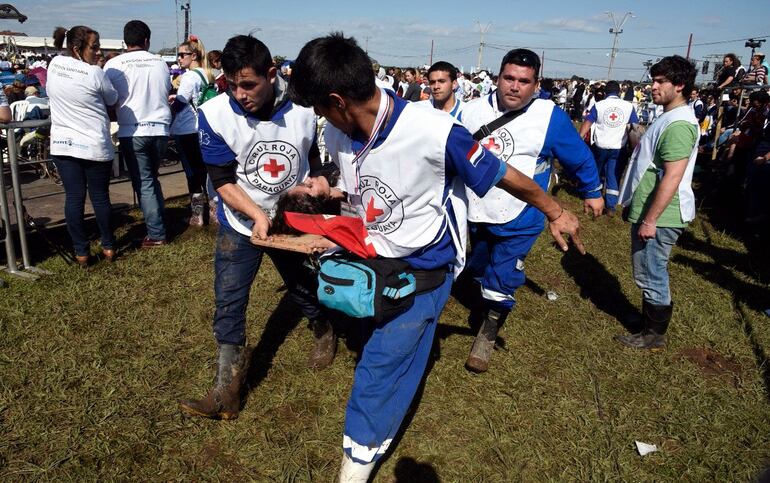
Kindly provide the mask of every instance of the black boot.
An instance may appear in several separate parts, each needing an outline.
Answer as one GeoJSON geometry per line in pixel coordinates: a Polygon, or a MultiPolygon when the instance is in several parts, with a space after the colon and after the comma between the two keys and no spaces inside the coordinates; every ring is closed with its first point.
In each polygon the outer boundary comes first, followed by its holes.
{"type": "Polygon", "coordinates": [[[644,325],[644,329],[641,333],[624,336],[617,336],[616,340],[628,347],[655,351],[659,351],[664,349],[666,345],[666,339],[665,335],[671,319],[673,310],[673,302],[668,305],[657,305],[644,301],[642,313],[644,325]]]}
{"type": "Polygon", "coordinates": [[[500,311],[489,309],[486,314],[476,337],[469,356],[466,362],[465,367],[469,370],[476,373],[482,373],[487,371],[493,350],[498,331],[504,322],[510,312],[509,310],[500,311]]]}
{"type": "Polygon", "coordinates": [[[214,386],[205,397],[199,400],[179,400],[181,410],[189,415],[217,419],[229,420],[236,419],[239,415],[241,400],[241,393],[248,366],[249,351],[243,346],[220,344],[218,348],[218,363],[214,386]]]}
{"type": "Polygon", "coordinates": [[[315,343],[308,359],[308,367],[312,369],[319,370],[329,366],[332,362],[336,352],[337,338],[329,321],[324,318],[309,321],[313,334],[315,343]]]}

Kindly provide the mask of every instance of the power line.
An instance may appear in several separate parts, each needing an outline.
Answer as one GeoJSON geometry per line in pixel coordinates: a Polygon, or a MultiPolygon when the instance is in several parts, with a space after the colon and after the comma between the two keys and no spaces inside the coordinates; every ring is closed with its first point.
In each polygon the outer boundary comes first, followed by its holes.
{"type": "MultiPolygon", "coordinates": [[[[472,45],[464,47],[448,50],[436,51],[433,55],[438,57],[450,54],[461,53],[469,52],[477,48],[477,45],[472,45]]],[[[425,54],[394,54],[383,52],[368,50],[369,54],[398,58],[423,58],[425,54]]]]}
{"type": "MultiPolygon", "coordinates": [[[[553,51],[564,50],[583,50],[608,51],[607,47],[560,47],[532,46],[526,47],[535,50],[549,50],[553,51]]],[[[693,43],[692,46],[705,46],[723,44],[745,41],[750,38],[765,37],[770,36],[770,34],[763,34],[759,35],[747,36],[736,39],[713,41],[707,42],[693,43]]],[[[640,49],[641,50],[645,49],[649,50],[686,48],[689,44],[683,44],[679,45],[660,46],[654,47],[650,46],[634,47],[626,47],[617,50],[620,52],[640,49]]],[[[522,46],[520,45],[510,45],[486,43],[485,46],[504,50],[508,50],[522,46]]]]}
{"type": "Polygon", "coordinates": [[[487,26],[482,27],[480,22],[478,21],[475,23],[478,25],[480,34],[480,39],[478,55],[478,59],[476,69],[477,71],[481,69],[483,54],[484,44],[485,46],[484,37],[489,30],[491,26],[491,22],[486,25],[487,26]]]}
{"type": "MultiPolygon", "coordinates": [[[[680,44],[682,45],[631,47],[621,48],[617,49],[617,53],[625,53],[650,57],[658,57],[662,54],[657,53],[645,52],[651,50],[685,48],[688,44],[680,44]]],[[[578,50],[587,51],[607,51],[607,47],[558,47],[528,46],[528,48],[536,50],[555,51],[574,51],[578,50]]],[[[769,37],[770,33],[744,37],[736,39],[720,40],[707,42],[693,43],[692,46],[705,46],[725,44],[743,41],[749,38],[765,37],[769,37]]],[[[442,57],[450,54],[467,53],[479,47],[477,45],[470,45],[462,47],[435,52],[435,56],[442,57]]],[[[423,58],[425,54],[394,54],[383,52],[368,51],[374,55],[405,59],[410,59],[423,58]]],[[[603,65],[566,61],[559,59],[554,59],[549,57],[549,61],[563,64],[587,67],[605,68],[603,65]]],[[[484,42],[484,47],[496,50],[506,51],[523,46],[521,45],[508,45],[489,43],[484,42]]],[[[613,67],[613,69],[625,70],[629,71],[640,70],[642,68],[619,67],[613,67]]]]}
{"type": "MultiPolygon", "coordinates": [[[[550,58],[549,56],[549,62],[554,62],[571,65],[583,66],[590,67],[604,68],[607,67],[603,65],[593,64],[581,63],[550,58]]],[[[620,67],[613,67],[614,70],[630,70],[637,71],[642,68],[620,67]]]]}

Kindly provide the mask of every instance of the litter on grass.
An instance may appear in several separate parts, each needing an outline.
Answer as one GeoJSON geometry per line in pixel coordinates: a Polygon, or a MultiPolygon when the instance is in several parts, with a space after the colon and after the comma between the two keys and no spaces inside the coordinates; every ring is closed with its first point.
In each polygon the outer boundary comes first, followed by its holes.
{"type": "Polygon", "coordinates": [[[635,441],[636,446],[640,456],[644,456],[650,453],[658,451],[657,445],[642,442],[638,441],[635,441]]]}

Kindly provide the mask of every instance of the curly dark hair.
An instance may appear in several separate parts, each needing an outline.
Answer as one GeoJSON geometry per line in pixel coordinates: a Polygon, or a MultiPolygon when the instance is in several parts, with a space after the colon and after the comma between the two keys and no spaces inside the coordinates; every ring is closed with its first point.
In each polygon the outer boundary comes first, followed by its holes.
{"type": "Polygon", "coordinates": [[[682,95],[688,99],[694,86],[697,73],[692,63],[688,60],[678,55],[665,57],[651,67],[650,74],[653,78],[657,76],[662,76],[675,85],[683,85],[682,95]]]}
{"type": "Polygon", "coordinates": [[[307,214],[321,214],[340,215],[340,201],[327,196],[313,197],[306,193],[293,194],[291,193],[282,194],[276,204],[276,212],[272,221],[272,225],[269,231],[269,235],[280,234],[287,234],[298,235],[302,233],[291,227],[286,222],[284,213],[289,212],[295,212],[307,214]]]}

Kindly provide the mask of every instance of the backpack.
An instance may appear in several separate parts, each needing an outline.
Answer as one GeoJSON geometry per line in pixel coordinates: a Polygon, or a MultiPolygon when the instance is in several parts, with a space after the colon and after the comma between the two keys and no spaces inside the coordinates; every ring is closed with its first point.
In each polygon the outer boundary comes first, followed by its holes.
{"type": "Polygon", "coordinates": [[[200,71],[194,68],[194,72],[196,72],[204,83],[204,86],[201,90],[200,95],[195,105],[196,107],[201,105],[207,101],[217,96],[218,92],[216,86],[213,82],[210,83],[200,71]]]}

